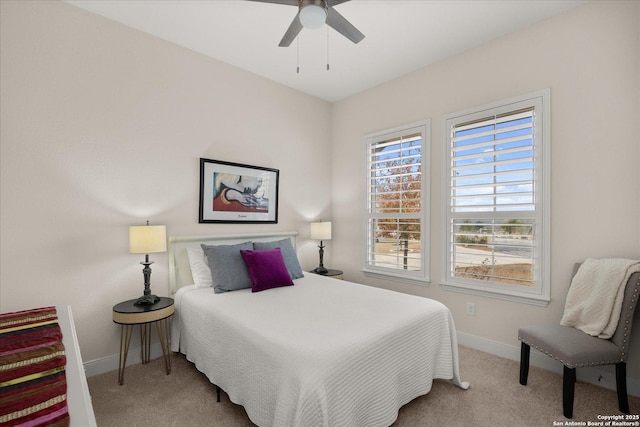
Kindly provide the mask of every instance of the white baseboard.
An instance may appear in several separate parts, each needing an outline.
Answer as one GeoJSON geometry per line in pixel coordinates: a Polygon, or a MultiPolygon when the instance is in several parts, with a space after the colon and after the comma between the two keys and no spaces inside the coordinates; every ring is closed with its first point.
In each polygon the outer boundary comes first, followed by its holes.
{"type": "MultiPolygon", "coordinates": [[[[505,344],[458,331],[458,343],[464,346],[508,359],[518,361],[520,360],[520,347],[505,344]]],[[[610,389],[615,391],[616,387],[615,370],[609,371],[602,368],[588,367],[576,369],[577,380],[581,381],[610,389]]],[[[539,352],[532,348],[530,354],[530,365],[563,375],[563,365],[559,362],[539,352]]],[[[627,394],[634,396],[640,396],[640,380],[633,378],[627,376],[627,394]]],[[[520,378],[514,378],[517,382],[520,378]]]]}
{"type": "MultiPolygon", "coordinates": [[[[85,362],[84,367],[86,377],[90,377],[113,371],[117,371],[119,366],[119,353],[105,357],[85,362]]],[[[136,364],[140,364],[142,361],[140,347],[130,348],[128,353],[126,366],[130,366],[136,364]]],[[[151,360],[162,357],[162,350],[159,342],[151,345],[151,360]]]]}

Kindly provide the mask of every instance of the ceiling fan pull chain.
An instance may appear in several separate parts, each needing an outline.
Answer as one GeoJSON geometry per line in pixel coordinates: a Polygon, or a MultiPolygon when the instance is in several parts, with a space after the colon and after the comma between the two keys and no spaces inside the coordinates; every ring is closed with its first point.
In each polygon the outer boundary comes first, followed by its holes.
{"type": "Polygon", "coordinates": [[[300,53],[299,44],[300,37],[299,35],[296,39],[297,49],[297,74],[299,74],[300,70],[299,51],[300,53]]]}
{"type": "Polygon", "coordinates": [[[330,45],[329,40],[329,27],[330,26],[326,25],[327,31],[327,59],[326,70],[329,71],[330,69],[330,64],[329,66],[330,59],[329,61],[330,56],[330,52],[329,45],[330,45]]]}

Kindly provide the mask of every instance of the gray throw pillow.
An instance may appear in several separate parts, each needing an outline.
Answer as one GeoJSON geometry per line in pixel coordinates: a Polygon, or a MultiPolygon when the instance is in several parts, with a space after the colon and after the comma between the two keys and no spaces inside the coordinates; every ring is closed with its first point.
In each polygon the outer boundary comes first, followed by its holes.
{"type": "Polygon", "coordinates": [[[210,245],[200,244],[207,258],[207,262],[211,271],[213,285],[215,293],[220,293],[242,289],[251,288],[253,284],[246,264],[239,250],[253,250],[253,245],[251,241],[246,242],[234,245],[210,245]]]}
{"type": "Polygon", "coordinates": [[[263,242],[253,242],[253,248],[256,250],[268,250],[278,248],[280,248],[286,267],[292,279],[295,279],[304,277],[297,255],[290,239],[287,238],[279,241],[263,242]]]}

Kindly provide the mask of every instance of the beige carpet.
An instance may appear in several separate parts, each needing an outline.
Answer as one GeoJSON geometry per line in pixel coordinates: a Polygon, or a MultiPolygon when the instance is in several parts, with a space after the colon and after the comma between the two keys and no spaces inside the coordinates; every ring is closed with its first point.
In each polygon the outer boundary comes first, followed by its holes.
{"type": "MultiPolygon", "coordinates": [[[[537,368],[530,368],[529,383],[526,387],[519,384],[519,363],[460,346],[460,365],[462,380],[471,382],[469,390],[462,390],[445,381],[436,380],[429,395],[417,398],[400,409],[398,418],[394,426],[489,426],[493,427],[538,426],[553,426],[555,421],[564,423],[567,419],[562,416],[562,380],[560,376],[537,368]]],[[[116,372],[105,373],[88,379],[94,410],[99,427],[146,426],[253,426],[243,408],[230,402],[226,394],[222,393],[222,402],[216,403],[214,386],[181,355],[172,354],[172,373],[166,376],[162,359],[157,359],[146,365],[134,365],[126,368],[124,385],[118,386],[116,372]]],[[[598,422],[598,416],[619,414],[616,392],[589,384],[578,382],[576,386],[573,422],[598,422]]],[[[637,414],[640,409],[640,398],[629,397],[631,412],[637,414]]]]}

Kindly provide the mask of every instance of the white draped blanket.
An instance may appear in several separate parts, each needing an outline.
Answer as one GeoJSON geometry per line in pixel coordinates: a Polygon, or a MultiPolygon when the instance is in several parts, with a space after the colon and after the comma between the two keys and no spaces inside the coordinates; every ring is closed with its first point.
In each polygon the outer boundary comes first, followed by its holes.
{"type": "Polygon", "coordinates": [[[433,378],[448,379],[463,389],[470,385],[460,382],[456,333],[451,312],[437,301],[319,276],[308,273],[305,278],[294,280],[295,285],[252,294],[249,289],[215,295],[211,288],[182,287],[176,296],[176,314],[171,345],[173,351],[181,351],[213,383],[225,390],[233,402],[244,406],[251,421],[260,426],[389,426],[397,418],[398,408],[431,390],[433,378]]]}
{"type": "Polygon", "coordinates": [[[587,258],[580,267],[573,279],[566,300],[564,313],[560,325],[575,327],[590,335],[605,339],[611,338],[615,332],[620,316],[625,287],[630,276],[635,272],[640,270],[640,261],[625,259],[595,259],[587,258]]]}

